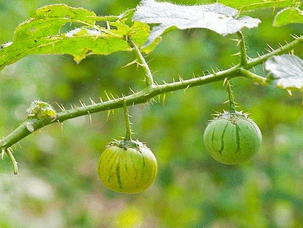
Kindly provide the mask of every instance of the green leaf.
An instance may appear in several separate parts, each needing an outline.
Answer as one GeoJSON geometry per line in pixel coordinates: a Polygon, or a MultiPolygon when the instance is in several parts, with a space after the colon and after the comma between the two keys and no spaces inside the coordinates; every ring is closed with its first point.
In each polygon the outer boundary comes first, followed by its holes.
{"type": "MultiPolygon", "coordinates": [[[[131,31],[128,33],[130,37],[138,46],[142,46],[146,41],[150,33],[150,29],[148,25],[145,23],[140,22],[136,20],[131,28],[131,31]]],[[[160,43],[161,39],[159,36],[158,38],[154,40],[154,42],[149,45],[142,48],[141,47],[141,51],[147,54],[149,53],[160,43]]]]}
{"type": "Polygon", "coordinates": [[[299,1],[301,0],[219,0],[219,3],[232,7],[236,9],[243,10],[248,10],[264,8],[271,8],[286,7],[293,6],[301,2],[299,1]]]}
{"type": "MultiPolygon", "coordinates": [[[[127,41],[127,37],[130,37],[139,47],[145,42],[149,35],[149,25],[140,22],[136,22],[130,27],[124,23],[131,15],[133,11],[129,10],[119,16],[112,16],[98,17],[94,12],[81,8],[74,8],[63,4],[44,6],[37,10],[34,17],[19,25],[16,30],[13,42],[8,43],[0,46],[0,70],[9,65],[30,54],[68,54],[73,56],[75,61],[79,62],[89,55],[94,54],[106,55],[119,51],[132,51],[132,48],[127,41]],[[62,27],[67,23],[74,23],[78,26],[71,31],[65,33],[61,31],[62,27]],[[105,28],[95,24],[96,21],[103,21],[109,20],[110,28],[105,28]]],[[[141,50],[147,53],[153,50],[157,44],[156,41],[146,49],[141,50]]]]}
{"type": "Polygon", "coordinates": [[[274,26],[281,26],[292,23],[303,23],[303,11],[298,8],[290,8],[290,7],[282,10],[277,13],[273,23],[274,26]]]}
{"type": "Polygon", "coordinates": [[[62,26],[69,22],[78,22],[86,25],[93,26],[95,25],[95,21],[89,17],[96,16],[95,13],[82,8],[73,8],[68,6],[64,4],[57,4],[53,5],[47,6],[40,8],[36,11],[35,17],[30,19],[23,23],[18,26],[15,33],[14,41],[22,41],[25,39],[39,38],[42,37],[56,35],[59,31],[62,26]]]}
{"type": "Polygon", "coordinates": [[[290,55],[282,55],[280,56],[275,56],[265,62],[265,69],[271,72],[273,81],[276,86],[285,89],[290,90],[294,89],[301,90],[303,89],[303,60],[296,56],[290,55]]]}
{"type": "Polygon", "coordinates": [[[258,26],[261,20],[245,16],[240,18],[236,18],[238,11],[234,9],[218,3],[207,5],[185,6],[177,5],[165,2],[156,2],[153,0],[143,0],[141,5],[137,9],[133,17],[133,21],[139,21],[151,24],[159,24],[161,25],[154,26],[147,41],[143,46],[146,46],[150,44],[158,37],[171,28],[175,27],[179,29],[200,28],[204,28],[209,29],[223,35],[235,33],[242,29],[244,27],[252,28],[258,26]]]}
{"type": "Polygon", "coordinates": [[[118,51],[131,51],[131,48],[122,36],[114,33],[103,33],[98,30],[93,30],[81,27],[83,28],[78,28],[67,33],[59,34],[53,36],[37,37],[29,37],[32,39],[26,39],[15,41],[10,45],[0,50],[0,69],[10,64],[15,62],[25,56],[31,54],[69,54],[73,56],[75,61],[79,62],[88,55],[93,54],[101,54],[106,55],[118,51]]]}

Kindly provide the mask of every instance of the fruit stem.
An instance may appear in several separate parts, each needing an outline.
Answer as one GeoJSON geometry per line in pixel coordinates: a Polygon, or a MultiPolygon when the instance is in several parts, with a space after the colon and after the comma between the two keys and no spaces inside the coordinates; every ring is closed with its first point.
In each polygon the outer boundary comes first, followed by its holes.
{"type": "Polygon", "coordinates": [[[126,135],[124,139],[124,141],[129,141],[133,140],[131,138],[132,133],[131,130],[131,125],[129,113],[127,106],[127,103],[125,99],[123,101],[123,106],[125,119],[126,127],[126,135]]]}
{"type": "Polygon", "coordinates": [[[235,113],[236,111],[236,105],[234,99],[233,92],[231,88],[232,85],[231,84],[229,80],[226,80],[226,86],[228,94],[228,98],[230,107],[230,113],[235,113]]]}

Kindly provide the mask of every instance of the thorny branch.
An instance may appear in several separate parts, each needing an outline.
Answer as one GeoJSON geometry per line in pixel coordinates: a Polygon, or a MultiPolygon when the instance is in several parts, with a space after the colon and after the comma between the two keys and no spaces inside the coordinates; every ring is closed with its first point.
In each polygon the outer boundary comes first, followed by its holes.
{"type": "Polygon", "coordinates": [[[17,163],[14,158],[10,147],[35,131],[40,129],[50,124],[58,122],[62,122],[66,120],[98,112],[111,110],[137,104],[146,103],[156,96],[161,94],[165,94],[169,92],[185,89],[214,82],[241,76],[248,78],[257,83],[264,85],[268,85],[268,79],[255,74],[248,70],[255,66],[263,63],[268,59],[276,55],[282,54],[292,50],[297,46],[303,42],[303,36],[298,37],[293,41],[277,49],[256,58],[248,59],[245,49],[243,35],[239,33],[238,35],[239,41],[241,60],[239,64],[228,69],[201,76],[186,80],[180,79],[180,81],[176,82],[160,84],[155,84],[147,64],[138,47],[133,46],[137,57],[137,60],[144,69],[148,86],[140,91],[127,96],[123,96],[119,98],[108,99],[107,101],[100,101],[100,103],[91,102],[93,103],[90,105],[86,105],[68,110],[63,110],[57,114],[55,118],[51,118],[47,117],[43,118],[29,118],[7,136],[0,140],[0,151],[5,152],[9,155],[14,167],[14,173],[18,173],[17,163]],[[28,124],[30,124],[33,130],[28,130],[28,124]]]}

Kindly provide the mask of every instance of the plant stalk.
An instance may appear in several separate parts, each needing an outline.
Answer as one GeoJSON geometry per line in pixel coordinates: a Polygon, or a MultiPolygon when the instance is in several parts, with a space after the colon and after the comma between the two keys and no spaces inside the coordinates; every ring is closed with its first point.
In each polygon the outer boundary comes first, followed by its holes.
{"type": "Polygon", "coordinates": [[[131,125],[129,113],[126,100],[124,100],[123,103],[123,107],[125,120],[126,128],[126,135],[124,141],[130,141],[132,140],[131,135],[132,137],[131,125]]]}
{"type": "Polygon", "coordinates": [[[146,61],[138,47],[129,37],[128,40],[128,41],[130,44],[134,49],[136,55],[137,61],[138,61],[140,65],[143,69],[145,73],[145,77],[146,83],[147,86],[151,86],[155,84],[154,83],[153,76],[149,67],[146,61]]]}
{"type": "Polygon", "coordinates": [[[235,113],[236,111],[236,106],[235,104],[233,92],[231,88],[231,84],[229,80],[226,81],[226,86],[228,94],[228,98],[230,107],[230,113],[235,113]]]}
{"type": "Polygon", "coordinates": [[[240,48],[241,64],[240,62],[241,66],[245,67],[247,65],[247,61],[248,57],[246,51],[246,47],[244,39],[244,37],[241,31],[239,31],[237,32],[238,40],[238,45],[240,48]]]}

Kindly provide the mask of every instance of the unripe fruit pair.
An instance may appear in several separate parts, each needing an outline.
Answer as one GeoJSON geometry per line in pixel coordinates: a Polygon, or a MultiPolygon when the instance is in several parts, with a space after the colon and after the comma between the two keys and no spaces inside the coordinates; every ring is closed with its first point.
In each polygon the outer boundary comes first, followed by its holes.
{"type": "Polygon", "coordinates": [[[204,140],[205,146],[209,154],[216,160],[222,163],[227,164],[237,164],[249,160],[260,148],[262,140],[262,136],[260,130],[253,120],[252,120],[246,116],[248,115],[241,112],[233,111],[235,112],[225,112],[218,115],[215,119],[210,122],[206,128],[203,136],[204,140]]]}
{"type": "MultiPolygon", "coordinates": [[[[149,187],[155,179],[157,172],[157,161],[151,150],[142,143],[138,141],[128,140],[116,141],[110,143],[100,157],[98,167],[98,174],[105,186],[114,191],[125,193],[138,193],[143,191],[149,187]]],[[[260,148],[262,140],[261,132],[255,122],[241,112],[233,111],[219,114],[216,118],[209,123],[205,130],[203,138],[208,153],[216,160],[225,164],[237,164],[249,160],[260,148]]]]}

